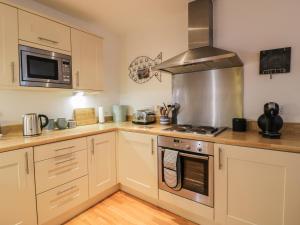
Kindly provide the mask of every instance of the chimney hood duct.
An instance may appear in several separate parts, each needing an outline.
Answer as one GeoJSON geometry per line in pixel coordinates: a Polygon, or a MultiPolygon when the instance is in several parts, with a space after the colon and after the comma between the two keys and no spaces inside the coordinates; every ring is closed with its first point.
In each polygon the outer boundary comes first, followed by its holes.
{"type": "Polygon", "coordinates": [[[213,47],[213,5],[212,0],[196,0],[188,3],[188,12],[189,16],[188,19],[189,23],[188,30],[189,50],[159,64],[151,69],[154,70],[158,70],[168,72],[174,74],[179,74],[219,69],[243,66],[243,63],[236,53],[229,51],[213,47]]]}

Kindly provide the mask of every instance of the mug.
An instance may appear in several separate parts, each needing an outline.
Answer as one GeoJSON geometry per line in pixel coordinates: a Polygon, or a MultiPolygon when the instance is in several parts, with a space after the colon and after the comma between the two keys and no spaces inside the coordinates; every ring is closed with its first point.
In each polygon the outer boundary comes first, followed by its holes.
{"type": "Polygon", "coordinates": [[[49,130],[54,130],[56,127],[55,120],[53,119],[49,119],[48,122],[47,127],[46,125],[45,129],[51,131],[49,130]]]}
{"type": "Polygon", "coordinates": [[[68,122],[66,118],[58,118],[56,121],[56,125],[58,128],[59,129],[66,129],[68,126],[68,122]]]}

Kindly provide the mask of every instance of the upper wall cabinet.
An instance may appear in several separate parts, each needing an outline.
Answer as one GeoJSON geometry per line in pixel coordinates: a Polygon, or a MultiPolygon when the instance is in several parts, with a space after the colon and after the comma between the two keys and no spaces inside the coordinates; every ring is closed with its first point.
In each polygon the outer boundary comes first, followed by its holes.
{"type": "Polygon", "coordinates": [[[18,85],[19,78],[18,71],[19,66],[18,61],[18,32],[17,9],[0,3],[0,86],[9,86],[18,85]]]}
{"type": "Polygon", "coordinates": [[[19,39],[25,41],[26,41],[44,46],[50,47],[66,51],[71,51],[70,36],[70,27],[61,24],[34,14],[32,14],[22,10],[19,10],[19,39]]]}
{"type": "Polygon", "coordinates": [[[73,88],[81,90],[99,91],[103,89],[103,57],[102,53],[103,47],[102,39],[95,36],[75,29],[71,29],[72,55],[72,62],[73,84],[73,88]]]}

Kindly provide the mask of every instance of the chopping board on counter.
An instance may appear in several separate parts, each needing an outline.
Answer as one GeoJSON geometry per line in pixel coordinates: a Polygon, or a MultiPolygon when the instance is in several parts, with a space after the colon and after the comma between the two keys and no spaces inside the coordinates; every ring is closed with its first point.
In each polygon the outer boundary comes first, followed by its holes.
{"type": "Polygon", "coordinates": [[[94,124],[98,123],[97,122],[97,120],[95,108],[77,108],[79,109],[74,109],[74,120],[76,121],[77,125],[78,126],[94,124]]]}

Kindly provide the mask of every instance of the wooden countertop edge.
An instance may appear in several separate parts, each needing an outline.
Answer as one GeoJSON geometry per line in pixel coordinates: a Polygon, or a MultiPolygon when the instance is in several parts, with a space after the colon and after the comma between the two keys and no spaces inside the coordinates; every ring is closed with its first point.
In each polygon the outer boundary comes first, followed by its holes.
{"type": "MultiPolygon", "coordinates": [[[[78,133],[73,134],[63,133],[61,134],[57,133],[53,133],[53,136],[45,134],[44,136],[38,136],[36,141],[34,137],[30,138],[30,142],[26,143],[19,143],[13,144],[13,136],[10,137],[11,145],[9,144],[6,146],[1,147],[1,139],[0,142],[0,153],[25,148],[48,144],[56,142],[69,140],[71,139],[85,137],[119,130],[124,131],[147,134],[158,135],[189,139],[203,141],[212,142],[218,144],[224,144],[245,147],[259,148],[259,149],[279,151],[294,153],[300,153],[300,144],[297,146],[280,143],[276,144],[276,140],[263,139],[266,143],[259,142],[256,140],[240,140],[229,135],[233,133],[229,130],[222,133],[216,137],[204,136],[192,134],[176,133],[174,132],[164,131],[163,128],[155,127],[151,129],[139,128],[123,125],[113,125],[112,127],[106,128],[100,128],[94,127],[92,131],[85,130],[81,131],[77,131],[78,133]]],[[[245,136],[258,135],[257,133],[253,132],[241,134],[245,136]]],[[[16,136],[16,141],[17,143],[19,139],[24,141],[24,137],[16,136]]],[[[292,142],[295,140],[286,140],[292,142]]],[[[300,141],[300,134],[299,136],[299,143],[300,141]]]]}

